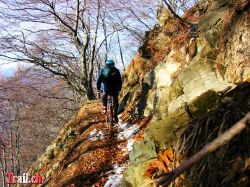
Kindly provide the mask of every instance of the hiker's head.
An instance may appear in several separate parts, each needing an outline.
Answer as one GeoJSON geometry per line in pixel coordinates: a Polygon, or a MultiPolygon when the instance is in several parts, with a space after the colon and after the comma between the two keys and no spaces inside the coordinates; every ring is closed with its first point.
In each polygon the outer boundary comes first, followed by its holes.
{"type": "Polygon", "coordinates": [[[110,59],[106,61],[106,65],[115,65],[114,61],[111,59],[110,59]]]}

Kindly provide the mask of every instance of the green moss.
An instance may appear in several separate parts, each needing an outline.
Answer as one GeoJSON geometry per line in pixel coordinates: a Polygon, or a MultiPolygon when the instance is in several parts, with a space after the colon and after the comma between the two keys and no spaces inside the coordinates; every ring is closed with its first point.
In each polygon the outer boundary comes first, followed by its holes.
{"type": "Polygon", "coordinates": [[[129,72],[128,79],[128,84],[129,86],[133,86],[137,84],[138,82],[139,77],[135,72],[131,72],[130,74],[129,72]]]}
{"type": "Polygon", "coordinates": [[[170,143],[177,139],[176,138],[175,134],[173,132],[175,131],[174,124],[174,120],[170,118],[164,118],[166,119],[156,121],[150,124],[148,133],[147,135],[151,136],[159,143],[160,147],[164,147],[168,144],[172,144],[170,143]]]}
{"type": "Polygon", "coordinates": [[[150,187],[153,185],[151,184],[147,184],[147,180],[143,175],[145,172],[147,168],[148,164],[149,163],[145,162],[140,164],[139,164],[136,166],[131,166],[126,169],[124,173],[124,177],[127,182],[131,184],[131,186],[136,187],[150,187]]]}
{"type": "Polygon", "coordinates": [[[48,151],[47,158],[51,160],[55,158],[54,152],[53,148],[52,151],[51,149],[49,153],[48,151]]]}
{"type": "Polygon", "coordinates": [[[198,117],[199,115],[203,114],[207,111],[208,107],[215,103],[216,100],[220,98],[219,97],[218,95],[215,91],[211,90],[208,90],[208,91],[204,93],[201,95],[196,99],[189,105],[190,109],[193,114],[193,115],[198,117]]]}
{"type": "Polygon", "coordinates": [[[143,140],[144,141],[139,141],[135,142],[133,147],[133,151],[130,152],[129,155],[130,162],[135,165],[140,164],[138,163],[144,162],[157,157],[155,144],[153,139],[149,137],[148,137],[143,140]]]}
{"type": "Polygon", "coordinates": [[[33,171],[36,171],[34,173],[40,169],[41,167],[42,166],[38,163],[35,163],[35,165],[33,171]]]}
{"type": "Polygon", "coordinates": [[[57,144],[55,143],[57,142],[53,142],[52,144],[48,146],[45,152],[46,158],[50,160],[53,160],[51,159],[55,158],[54,149],[55,149],[57,144]]]}
{"type": "Polygon", "coordinates": [[[171,87],[171,89],[169,95],[169,100],[167,101],[171,102],[174,98],[175,99],[180,96],[184,94],[182,85],[181,84],[179,80],[180,79],[176,79],[171,87]]]}
{"type": "Polygon", "coordinates": [[[53,171],[52,167],[46,174],[46,178],[50,178],[48,177],[52,176],[53,171]]]}

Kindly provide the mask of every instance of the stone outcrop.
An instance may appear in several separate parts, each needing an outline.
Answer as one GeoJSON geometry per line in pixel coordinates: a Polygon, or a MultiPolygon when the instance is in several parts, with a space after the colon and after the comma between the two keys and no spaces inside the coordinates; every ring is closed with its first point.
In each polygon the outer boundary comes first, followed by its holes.
{"type": "Polygon", "coordinates": [[[250,76],[250,48],[249,1],[219,1],[215,0],[207,4],[206,10],[200,13],[198,8],[186,13],[183,18],[193,19],[194,15],[197,22],[197,37],[193,37],[188,33],[189,28],[181,25],[176,19],[161,9],[158,16],[159,24],[146,35],[146,40],[139,53],[129,66],[125,75],[125,81],[122,92],[122,101],[126,96],[127,107],[125,111],[132,115],[136,115],[143,118],[153,114],[153,119],[145,131],[144,140],[134,145],[134,150],[129,157],[132,164],[125,173],[124,178],[133,186],[151,186],[147,182],[147,178],[143,176],[143,172],[134,177],[133,172],[140,171],[147,169],[145,163],[157,158],[151,155],[156,155],[157,150],[165,149],[172,146],[177,147],[179,138],[191,120],[205,113],[210,106],[217,101],[223,91],[234,87],[237,83],[249,80],[250,76]]]}

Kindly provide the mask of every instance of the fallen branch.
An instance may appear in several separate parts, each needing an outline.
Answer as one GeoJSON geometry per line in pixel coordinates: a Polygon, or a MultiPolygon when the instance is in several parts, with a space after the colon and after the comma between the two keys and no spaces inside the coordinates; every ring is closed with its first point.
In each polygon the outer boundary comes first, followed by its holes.
{"type": "Polygon", "coordinates": [[[192,167],[193,165],[201,160],[209,154],[215,151],[215,150],[231,141],[234,137],[242,132],[250,123],[250,112],[246,114],[246,116],[239,121],[229,129],[222,134],[210,143],[208,144],[204,147],[197,153],[188,160],[186,161],[180,166],[174,169],[172,172],[164,174],[157,179],[156,180],[156,186],[158,186],[163,187],[168,185],[172,182],[185,171],[192,167]]]}

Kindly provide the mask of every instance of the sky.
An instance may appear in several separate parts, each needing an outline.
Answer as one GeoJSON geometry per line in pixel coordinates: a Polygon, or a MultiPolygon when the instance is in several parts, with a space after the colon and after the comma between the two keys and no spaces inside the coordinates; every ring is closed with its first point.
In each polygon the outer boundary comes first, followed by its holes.
{"type": "MultiPolygon", "coordinates": [[[[9,77],[13,75],[17,69],[17,63],[7,63],[3,61],[0,61],[0,73],[6,76],[7,77],[9,77]]],[[[135,49],[132,49],[130,45],[130,47],[128,50],[127,47],[122,44],[124,60],[126,65],[128,64],[135,54],[133,53],[136,53],[137,46],[135,46],[135,49]]],[[[112,45],[115,46],[110,52],[109,57],[116,61],[120,61],[120,57],[119,50],[117,45],[112,45]]],[[[25,22],[20,24],[20,27],[23,31],[25,34],[25,30],[23,29],[29,29],[34,30],[33,25],[25,22]]],[[[37,25],[39,24],[36,24],[36,30],[38,29],[39,31],[40,27],[37,25]]],[[[120,67],[117,68],[123,69],[123,68],[120,62],[119,65],[120,67]]],[[[122,42],[124,38],[122,34],[121,37],[121,42],[122,42]]],[[[99,36],[98,40],[102,40],[104,38],[100,37],[99,36]]],[[[1,8],[1,4],[0,2],[0,6],[1,8]]]]}
{"type": "Polygon", "coordinates": [[[15,74],[15,73],[17,69],[17,63],[8,63],[0,62],[0,74],[2,74],[7,77],[10,77],[15,74]]]}
{"type": "Polygon", "coordinates": [[[15,72],[15,69],[11,68],[6,68],[2,70],[2,74],[7,77],[11,77],[15,72]]]}

